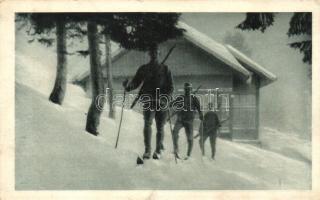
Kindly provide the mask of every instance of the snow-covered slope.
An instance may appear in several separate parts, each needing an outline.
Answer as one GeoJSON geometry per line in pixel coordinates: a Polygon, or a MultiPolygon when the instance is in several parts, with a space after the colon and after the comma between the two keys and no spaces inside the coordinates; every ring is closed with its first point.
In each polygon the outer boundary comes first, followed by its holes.
{"type": "Polygon", "coordinates": [[[311,143],[309,140],[303,139],[300,135],[293,132],[289,133],[282,132],[276,129],[275,129],[268,127],[263,127],[261,131],[260,130],[260,135],[261,147],[268,150],[279,153],[288,157],[303,161],[311,164],[312,160],[311,155],[311,143]]]}
{"type": "MultiPolygon", "coordinates": [[[[171,146],[168,128],[166,126],[166,141],[167,150],[163,159],[159,161],[148,161],[145,166],[136,166],[136,156],[143,151],[142,136],[142,117],[132,111],[126,111],[124,125],[118,149],[114,149],[114,145],[117,127],[116,122],[106,118],[101,118],[101,134],[98,138],[87,134],[84,130],[86,116],[83,111],[70,107],[60,107],[48,102],[47,97],[28,87],[20,84],[16,84],[16,189],[23,189],[272,189],[296,188],[305,189],[310,187],[310,166],[306,163],[292,159],[248,145],[244,145],[218,140],[217,156],[216,161],[211,161],[201,158],[197,143],[193,152],[194,158],[186,162],[175,164],[173,157],[170,153],[171,146]]],[[[181,147],[185,147],[184,136],[181,140],[181,147]]]]}
{"type": "MultiPolygon", "coordinates": [[[[248,145],[235,143],[218,139],[216,161],[201,157],[197,140],[195,144],[192,159],[176,164],[173,158],[171,137],[168,123],[165,128],[165,144],[166,150],[162,159],[158,161],[150,160],[143,166],[136,166],[136,157],[143,152],[143,119],[141,115],[133,111],[127,110],[125,112],[118,149],[114,149],[120,113],[118,107],[116,120],[107,119],[107,114],[103,113],[99,129],[101,134],[97,137],[92,136],[84,131],[87,110],[90,102],[79,87],[68,84],[66,98],[62,107],[49,102],[48,97],[53,86],[55,71],[54,65],[45,61],[49,57],[34,58],[35,51],[27,50],[28,46],[24,46],[23,50],[16,51],[16,91],[15,114],[16,118],[15,137],[16,142],[15,183],[18,190],[54,189],[58,190],[77,189],[213,189],[311,189],[311,164],[301,159],[296,159],[248,145]]],[[[181,150],[186,150],[186,140],[183,132],[181,132],[180,143],[181,150]]],[[[208,154],[210,149],[209,144],[205,145],[208,154]]]]}
{"type": "MultiPolygon", "coordinates": [[[[210,161],[206,159],[201,159],[197,143],[195,145],[194,157],[189,161],[175,164],[173,157],[170,153],[171,149],[171,142],[168,127],[166,127],[166,138],[165,142],[167,150],[162,160],[147,162],[145,166],[136,166],[136,156],[143,151],[142,134],[142,116],[132,111],[126,111],[119,148],[115,151],[114,144],[116,135],[117,125],[115,121],[102,117],[100,129],[101,134],[98,138],[87,134],[84,130],[86,116],[83,110],[67,106],[63,107],[57,106],[49,102],[46,96],[26,86],[16,83],[16,189],[23,189],[272,189],[305,189],[310,187],[310,166],[306,163],[282,156],[278,154],[262,150],[252,146],[218,140],[218,145],[216,161],[210,161]]],[[[182,137],[180,141],[182,148],[186,147],[182,137]]]]}

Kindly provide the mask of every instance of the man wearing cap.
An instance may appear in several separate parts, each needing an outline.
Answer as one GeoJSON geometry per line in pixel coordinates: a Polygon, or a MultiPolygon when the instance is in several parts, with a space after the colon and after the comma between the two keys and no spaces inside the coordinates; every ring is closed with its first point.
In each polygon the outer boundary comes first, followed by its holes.
{"type": "Polygon", "coordinates": [[[204,119],[203,118],[203,117],[199,101],[192,93],[192,87],[191,83],[185,83],[184,86],[184,90],[185,94],[183,95],[178,96],[171,104],[171,105],[177,112],[177,118],[176,122],[174,126],[173,133],[174,153],[177,158],[180,158],[179,155],[178,138],[179,140],[179,132],[182,127],[184,128],[186,133],[188,145],[187,153],[187,157],[184,159],[188,159],[191,155],[192,150],[193,146],[193,123],[195,116],[195,112],[198,111],[200,120],[204,119]]]}
{"type": "Polygon", "coordinates": [[[144,124],[144,131],[143,129],[144,139],[145,151],[143,155],[143,159],[149,159],[151,156],[151,143],[152,127],[153,119],[155,119],[157,131],[156,138],[156,148],[152,158],[159,159],[161,151],[165,148],[163,147],[164,131],[164,126],[166,121],[167,113],[167,108],[163,109],[163,104],[167,104],[169,102],[162,102],[163,98],[159,98],[158,94],[171,96],[173,89],[173,81],[172,76],[170,70],[166,65],[159,63],[158,58],[159,52],[158,48],[155,46],[150,48],[149,54],[150,58],[150,62],[144,65],[140,66],[135,75],[129,84],[127,84],[127,80],[123,82],[124,90],[129,91],[136,89],[142,84],[139,94],[140,94],[140,100],[142,99],[143,108],[144,124]]]}

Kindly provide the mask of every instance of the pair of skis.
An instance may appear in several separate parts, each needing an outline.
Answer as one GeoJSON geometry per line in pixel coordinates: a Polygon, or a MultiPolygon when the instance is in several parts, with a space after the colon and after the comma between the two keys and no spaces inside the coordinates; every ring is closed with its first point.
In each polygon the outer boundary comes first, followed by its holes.
{"type": "MultiPolygon", "coordinates": [[[[150,160],[151,158],[146,159],[148,158],[141,158],[139,155],[137,158],[137,162],[136,160],[137,165],[143,165],[145,162],[145,160],[150,160]]],[[[154,160],[158,160],[161,158],[157,157],[155,158],[153,155],[152,159],[154,160]]]]}
{"type": "MultiPolygon", "coordinates": [[[[155,157],[146,159],[140,157],[142,156],[138,156],[136,162],[137,165],[143,165],[147,159],[148,160],[152,159],[155,160],[160,160],[160,158],[153,158],[155,157]]],[[[175,155],[174,154],[175,159],[175,163],[178,164],[178,160],[183,161],[188,159],[181,159],[179,156],[175,155]]]]}

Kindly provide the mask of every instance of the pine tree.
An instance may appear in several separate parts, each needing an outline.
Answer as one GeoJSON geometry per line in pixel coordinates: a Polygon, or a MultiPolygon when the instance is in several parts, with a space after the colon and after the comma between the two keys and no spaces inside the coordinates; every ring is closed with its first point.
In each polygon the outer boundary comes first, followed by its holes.
{"type": "Polygon", "coordinates": [[[151,51],[157,49],[158,45],[170,39],[174,39],[179,37],[183,35],[184,30],[176,26],[179,20],[180,14],[176,13],[127,13],[123,14],[118,14],[116,17],[119,23],[115,24],[114,31],[118,33],[112,35],[112,39],[120,44],[124,48],[129,50],[133,49],[141,51],[151,51]]]}
{"type": "Polygon", "coordinates": [[[86,127],[86,131],[92,134],[96,135],[98,134],[97,129],[99,125],[100,120],[100,116],[105,103],[104,98],[98,98],[101,95],[105,95],[105,86],[103,78],[102,69],[100,61],[99,38],[98,34],[98,30],[96,21],[89,19],[87,25],[88,34],[88,38],[90,57],[90,76],[92,87],[92,101],[88,111],[86,127]],[[96,101],[99,99],[99,102],[96,101]],[[99,106],[96,104],[99,103],[99,106]]]}
{"type": "Polygon", "coordinates": [[[113,85],[112,68],[112,61],[111,42],[111,38],[110,34],[105,31],[104,33],[105,43],[105,65],[107,77],[108,98],[109,108],[109,117],[114,119],[115,117],[115,111],[113,97],[113,93],[114,93],[113,89],[113,85]]]}
{"type": "Polygon", "coordinates": [[[59,18],[55,21],[56,25],[56,29],[57,57],[57,69],[55,82],[54,87],[49,97],[49,100],[57,104],[62,104],[66,92],[67,78],[67,60],[66,51],[67,53],[66,46],[66,23],[65,19],[62,17],[60,18],[59,18]]]}
{"type": "Polygon", "coordinates": [[[312,63],[312,41],[311,37],[312,33],[312,17],[311,13],[294,13],[290,21],[290,27],[287,34],[290,38],[291,37],[299,35],[307,35],[308,37],[309,38],[298,42],[290,43],[290,47],[297,49],[302,53],[304,54],[303,61],[304,62],[310,64],[312,63]]]}
{"type": "Polygon", "coordinates": [[[247,13],[246,15],[246,19],[236,27],[242,30],[251,30],[256,31],[254,30],[259,30],[262,32],[264,32],[268,27],[273,25],[274,19],[274,13],[247,13]]]}
{"type": "MultiPolygon", "coordinates": [[[[290,25],[289,29],[287,33],[288,37],[298,36],[303,35],[307,38],[301,41],[290,43],[289,45],[291,48],[298,49],[304,56],[302,61],[311,65],[312,63],[312,13],[294,13],[290,20],[290,25]]],[[[259,30],[263,32],[270,26],[272,26],[276,16],[274,13],[247,13],[244,21],[239,24],[236,28],[243,30],[259,30]]]]}
{"type": "MultiPolygon", "coordinates": [[[[117,21],[113,13],[75,13],[71,15],[72,21],[79,23],[87,23],[87,33],[89,46],[90,64],[90,77],[92,85],[92,101],[88,112],[86,126],[86,131],[94,135],[98,134],[97,130],[99,125],[101,115],[105,102],[106,89],[108,85],[109,91],[109,98],[108,98],[110,106],[109,117],[113,118],[115,117],[115,113],[113,105],[113,98],[112,77],[111,66],[112,68],[111,55],[111,36],[116,33],[113,28],[117,21]],[[104,40],[106,52],[106,63],[102,66],[100,58],[101,52],[99,48],[99,44],[102,43],[102,35],[105,40],[104,40]],[[103,73],[105,71],[107,75],[107,83],[105,83],[103,73]],[[103,31],[99,31],[100,28],[103,31]],[[102,96],[104,98],[98,98],[102,96]]],[[[86,51],[82,51],[83,56],[87,54],[86,51]]]]}
{"type": "Polygon", "coordinates": [[[34,37],[32,41],[36,40],[41,43],[47,46],[52,46],[54,39],[50,37],[50,33],[51,34],[55,31],[56,38],[57,66],[57,70],[55,82],[53,89],[49,97],[49,100],[54,103],[61,105],[63,101],[66,92],[67,76],[67,55],[66,42],[67,36],[66,25],[68,21],[68,15],[64,14],[46,13],[20,13],[17,18],[27,21],[31,26],[29,30],[28,29],[28,34],[34,37]]]}

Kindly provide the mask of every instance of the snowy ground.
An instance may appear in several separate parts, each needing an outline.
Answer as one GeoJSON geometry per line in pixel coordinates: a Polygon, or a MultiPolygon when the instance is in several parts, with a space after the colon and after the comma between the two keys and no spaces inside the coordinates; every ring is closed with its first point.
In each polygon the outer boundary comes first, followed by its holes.
{"type": "Polygon", "coordinates": [[[309,163],[311,165],[312,161],[311,154],[311,142],[308,140],[300,138],[300,136],[294,132],[288,133],[281,132],[275,129],[269,128],[270,127],[265,127],[260,131],[260,135],[261,147],[264,149],[279,153],[288,157],[309,163]]]}
{"type": "MultiPolygon", "coordinates": [[[[171,142],[167,126],[166,135],[167,152],[161,161],[150,161],[144,166],[136,166],[136,156],[143,151],[142,138],[142,117],[131,111],[125,112],[124,126],[120,140],[119,149],[115,150],[114,145],[117,125],[115,121],[105,118],[101,122],[101,135],[97,137],[91,136],[84,131],[85,117],[85,111],[68,106],[61,107],[48,102],[47,97],[28,87],[16,83],[16,189],[162,189],[305,189],[310,188],[310,164],[251,146],[218,140],[218,145],[216,161],[210,161],[206,159],[201,159],[199,149],[196,144],[192,160],[176,164],[171,154],[171,142]]],[[[184,137],[181,137],[181,146],[185,148],[184,137]]]]}
{"type": "MultiPolygon", "coordinates": [[[[141,115],[133,111],[125,111],[123,125],[118,149],[114,149],[119,117],[115,121],[107,118],[106,112],[101,119],[100,130],[101,135],[94,137],[84,131],[87,110],[90,100],[86,98],[82,90],[76,86],[68,85],[67,94],[63,106],[54,105],[47,100],[53,85],[55,69],[55,62],[45,62],[45,59],[52,59],[52,53],[45,57],[32,57],[35,53],[31,51],[26,51],[27,47],[20,46],[16,51],[16,124],[15,131],[16,141],[15,184],[17,190],[35,190],[40,189],[49,190],[90,189],[100,190],[105,189],[210,189],[232,190],[237,189],[311,189],[311,171],[310,142],[304,141],[292,135],[288,135],[269,128],[263,130],[262,148],[218,139],[216,161],[201,157],[197,140],[195,143],[192,160],[187,161],[176,164],[171,153],[172,149],[172,143],[168,124],[165,129],[165,140],[166,150],[163,158],[159,161],[150,160],[143,166],[136,166],[136,157],[143,152],[143,139],[142,135],[143,121],[141,115]]],[[[186,149],[185,136],[181,131],[180,144],[181,150],[186,149]]],[[[210,146],[207,143],[206,149],[209,157],[210,146]]],[[[117,117],[121,113],[118,108],[117,117]]]]}

